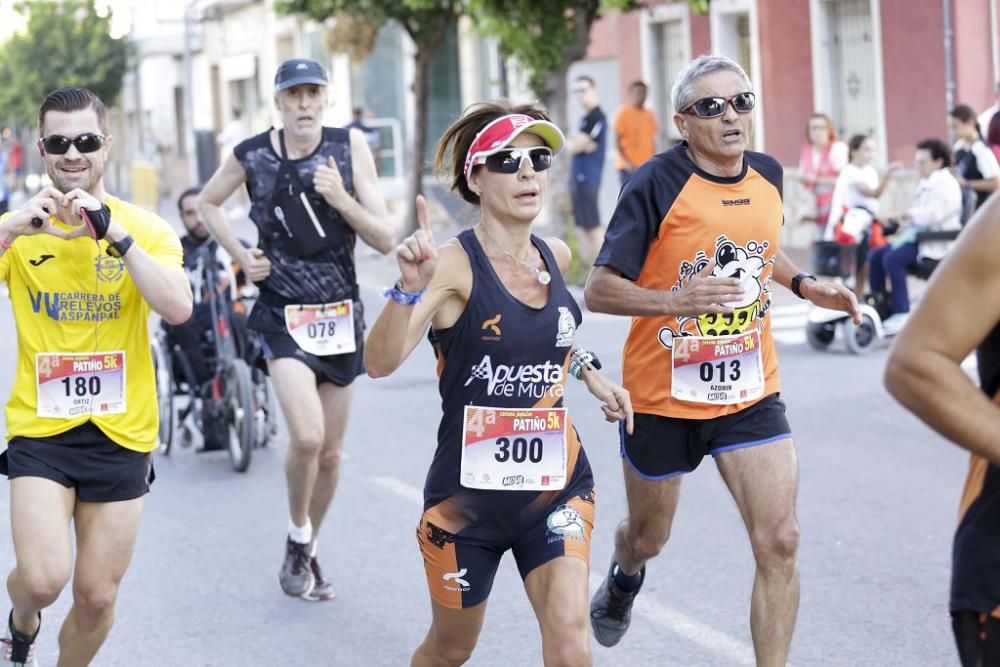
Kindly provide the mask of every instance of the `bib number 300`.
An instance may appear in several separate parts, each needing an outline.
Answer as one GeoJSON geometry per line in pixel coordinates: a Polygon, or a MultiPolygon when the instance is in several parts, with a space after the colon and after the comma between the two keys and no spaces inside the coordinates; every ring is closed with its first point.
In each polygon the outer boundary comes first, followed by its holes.
{"type": "Polygon", "coordinates": [[[86,414],[91,415],[104,415],[125,413],[126,364],[124,352],[100,352],[91,354],[61,354],[39,353],[36,358],[37,413],[38,417],[57,418],[71,418],[86,414]]]}
{"type": "Polygon", "coordinates": [[[566,435],[567,429],[565,409],[509,409],[466,406],[464,416],[463,442],[461,465],[461,484],[468,488],[495,490],[556,490],[566,485],[567,448],[566,435]]]}

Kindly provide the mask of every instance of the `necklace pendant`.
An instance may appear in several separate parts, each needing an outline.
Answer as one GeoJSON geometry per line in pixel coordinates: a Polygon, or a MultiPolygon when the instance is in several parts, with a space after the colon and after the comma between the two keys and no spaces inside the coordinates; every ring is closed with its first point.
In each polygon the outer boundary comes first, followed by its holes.
{"type": "Polygon", "coordinates": [[[551,281],[551,276],[549,272],[544,270],[538,272],[537,277],[537,281],[542,285],[548,285],[551,281]]]}

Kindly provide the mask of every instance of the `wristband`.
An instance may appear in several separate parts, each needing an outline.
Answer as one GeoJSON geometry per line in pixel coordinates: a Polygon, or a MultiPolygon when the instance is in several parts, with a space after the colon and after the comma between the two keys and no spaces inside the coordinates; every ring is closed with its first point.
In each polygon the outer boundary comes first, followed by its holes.
{"type": "Polygon", "coordinates": [[[791,291],[799,298],[802,299],[806,298],[801,294],[801,282],[804,280],[817,280],[815,275],[805,272],[801,272],[792,278],[790,287],[791,291]]]}
{"type": "Polygon", "coordinates": [[[582,381],[582,373],[585,367],[592,366],[594,369],[601,370],[601,365],[595,353],[577,348],[572,351],[570,358],[570,362],[568,370],[569,374],[582,381]]]}
{"type": "Polygon", "coordinates": [[[101,208],[97,210],[81,209],[81,215],[90,228],[96,240],[104,239],[109,227],[111,220],[111,213],[108,206],[102,204],[101,208]]]}
{"type": "Polygon", "coordinates": [[[425,290],[423,289],[413,292],[409,292],[402,289],[401,285],[401,281],[397,280],[393,287],[384,289],[381,293],[383,297],[390,298],[398,304],[407,306],[419,303],[425,290]]]}

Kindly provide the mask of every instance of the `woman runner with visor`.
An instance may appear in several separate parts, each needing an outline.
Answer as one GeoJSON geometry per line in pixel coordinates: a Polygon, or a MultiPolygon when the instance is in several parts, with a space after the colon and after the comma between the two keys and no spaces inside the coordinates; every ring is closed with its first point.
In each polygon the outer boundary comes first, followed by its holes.
{"type": "Polygon", "coordinates": [[[440,171],[448,164],[453,189],[482,212],[480,222],[435,250],[423,199],[418,199],[419,229],[396,249],[401,276],[367,340],[365,363],[372,377],[387,376],[399,367],[429,327],[437,358],[443,413],[438,432],[438,447],[424,486],[425,507],[417,532],[432,599],[433,625],[412,658],[412,666],[460,665],[470,658],[480,632],[493,579],[504,551],[512,550],[542,632],[544,665],[590,665],[591,659],[587,626],[588,562],[594,514],[593,480],[589,463],[561,401],[567,374],[574,374],[600,401],[607,421],[624,421],[631,433],[633,412],[627,391],[600,375],[594,354],[574,348],[574,336],[582,315],[560,276],[570,261],[570,250],[561,240],[533,237],[532,224],[542,208],[552,158],[563,149],[564,137],[540,107],[493,102],[474,105],[446,130],[437,147],[436,164],[440,171]]]}

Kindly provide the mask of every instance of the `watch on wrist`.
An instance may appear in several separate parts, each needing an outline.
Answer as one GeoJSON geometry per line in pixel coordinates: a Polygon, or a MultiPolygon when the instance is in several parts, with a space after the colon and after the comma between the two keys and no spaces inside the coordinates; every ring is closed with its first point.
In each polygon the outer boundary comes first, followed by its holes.
{"type": "Polygon", "coordinates": [[[126,234],[124,237],[117,241],[108,241],[106,252],[109,256],[117,258],[122,258],[132,246],[135,241],[131,235],[126,234]]]}
{"type": "Polygon", "coordinates": [[[790,286],[791,290],[798,298],[802,299],[806,298],[801,294],[801,284],[803,280],[817,280],[816,276],[807,272],[801,272],[796,275],[793,278],[790,286]]]}

